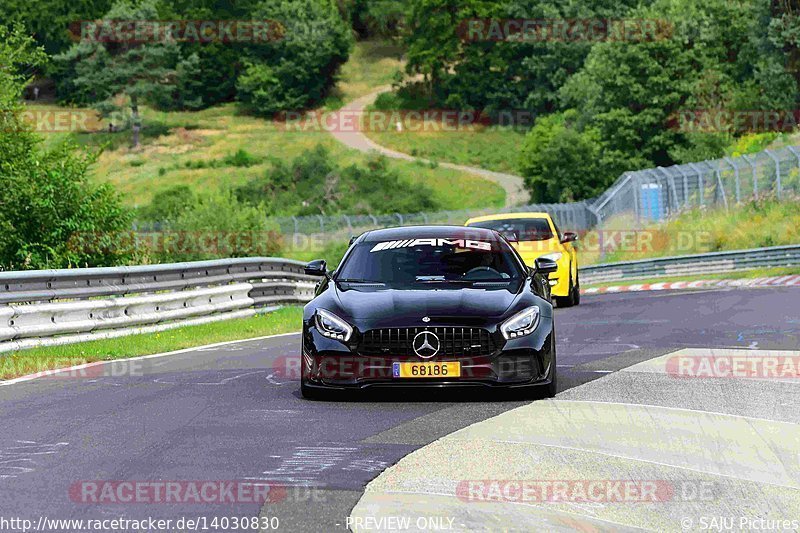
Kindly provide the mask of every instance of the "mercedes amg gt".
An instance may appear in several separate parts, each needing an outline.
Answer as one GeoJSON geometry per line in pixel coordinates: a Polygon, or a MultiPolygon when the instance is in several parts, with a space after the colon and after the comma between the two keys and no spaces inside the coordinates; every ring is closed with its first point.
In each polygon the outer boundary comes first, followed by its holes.
{"type": "Polygon", "coordinates": [[[505,238],[494,230],[451,226],[419,226],[370,231],[353,240],[336,271],[328,272],[325,260],[309,262],[304,272],[321,278],[314,299],[305,306],[302,331],[301,392],[305,398],[315,398],[332,391],[360,390],[384,387],[450,387],[523,388],[531,392],[552,397],[556,391],[556,355],[554,323],[547,276],[558,268],[554,260],[540,259],[530,268],[505,238]]]}

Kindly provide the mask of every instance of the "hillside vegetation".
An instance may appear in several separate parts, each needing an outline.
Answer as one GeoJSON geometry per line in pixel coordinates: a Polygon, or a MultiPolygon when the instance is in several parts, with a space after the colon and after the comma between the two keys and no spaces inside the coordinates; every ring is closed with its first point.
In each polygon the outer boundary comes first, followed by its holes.
{"type": "Polygon", "coordinates": [[[628,217],[619,217],[584,236],[580,245],[581,264],[585,265],[603,262],[626,261],[659,257],[776,246],[800,243],[800,211],[797,207],[800,198],[780,200],[764,199],[731,206],[728,211],[723,208],[707,209],[693,209],[662,223],[648,225],[636,230],[630,230],[638,226],[628,217]],[[615,244],[609,244],[604,257],[599,253],[598,232],[615,244]]]}

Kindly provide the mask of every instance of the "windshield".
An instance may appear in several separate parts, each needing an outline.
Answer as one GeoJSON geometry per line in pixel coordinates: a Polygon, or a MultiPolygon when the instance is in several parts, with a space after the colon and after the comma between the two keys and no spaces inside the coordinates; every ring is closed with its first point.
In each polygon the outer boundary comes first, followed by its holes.
{"type": "Polygon", "coordinates": [[[501,240],[493,241],[451,240],[440,238],[426,238],[397,241],[369,242],[356,245],[337,273],[336,279],[340,282],[362,283],[369,282],[403,287],[424,288],[441,284],[460,284],[477,285],[492,283],[507,283],[525,276],[513,250],[508,244],[501,240]]]}
{"type": "Polygon", "coordinates": [[[523,219],[513,219],[493,220],[472,223],[468,226],[495,230],[511,240],[524,241],[539,241],[548,240],[554,237],[548,220],[544,218],[525,218],[523,219]]]}

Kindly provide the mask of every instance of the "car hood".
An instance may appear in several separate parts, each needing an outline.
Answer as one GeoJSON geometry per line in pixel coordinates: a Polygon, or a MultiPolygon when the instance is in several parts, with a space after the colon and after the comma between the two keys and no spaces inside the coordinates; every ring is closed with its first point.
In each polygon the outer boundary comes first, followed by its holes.
{"type": "Polygon", "coordinates": [[[335,288],[335,295],[341,310],[355,321],[365,320],[371,322],[398,322],[416,323],[426,316],[437,322],[456,322],[461,319],[479,319],[483,321],[488,318],[502,316],[517,299],[520,283],[511,283],[508,288],[498,289],[470,288],[411,290],[355,288],[335,288]]]}

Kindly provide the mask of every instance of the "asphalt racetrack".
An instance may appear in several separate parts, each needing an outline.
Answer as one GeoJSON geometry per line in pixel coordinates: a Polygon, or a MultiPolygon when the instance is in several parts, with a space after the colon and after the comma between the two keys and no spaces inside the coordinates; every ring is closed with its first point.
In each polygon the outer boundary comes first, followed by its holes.
{"type": "MultiPolygon", "coordinates": [[[[147,518],[278,517],[281,531],[344,531],[347,518],[363,493],[366,484],[409,453],[455,431],[530,402],[519,399],[456,395],[429,392],[365,398],[357,401],[308,402],[300,398],[298,379],[285,369],[299,353],[298,335],[288,335],[142,360],[136,369],[114,375],[58,376],[0,386],[0,516],[34,519],[147,518]],[[94,503],[81,500],[75,489],[86,482],[99,481],[168,481],[243,480],[274,483],[288,488],[278,501],[262,505],[255,503],[94,503]]],[[[564,391],[681,348],[731,348],[769,350],[797,350],[800,345],[800,291],[796,287],[615,294],[586,297],[578,308],[556,310],[560,391],[564,391]]]]}

